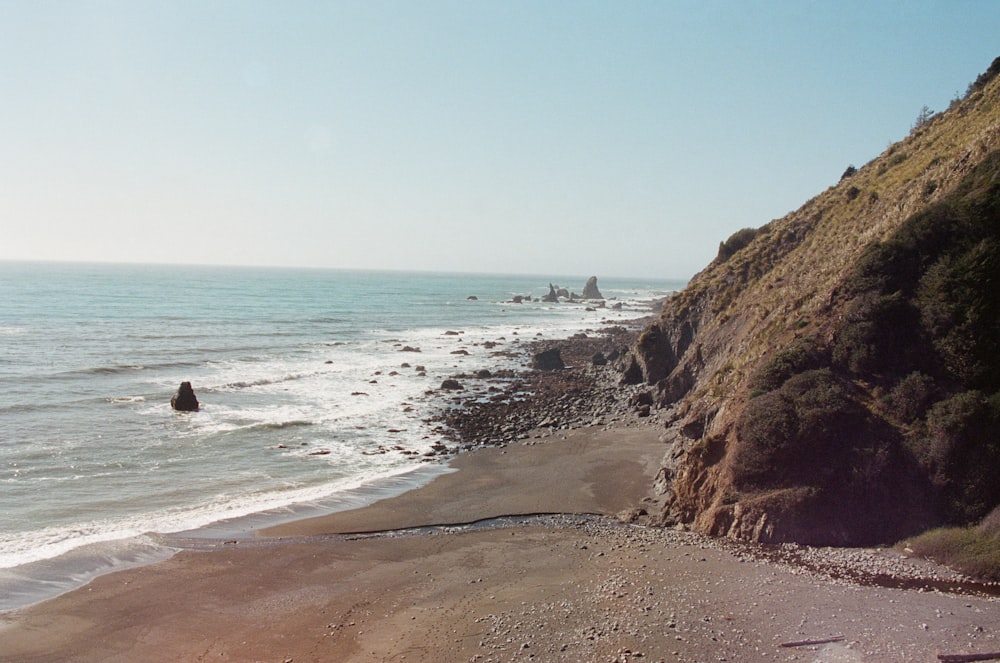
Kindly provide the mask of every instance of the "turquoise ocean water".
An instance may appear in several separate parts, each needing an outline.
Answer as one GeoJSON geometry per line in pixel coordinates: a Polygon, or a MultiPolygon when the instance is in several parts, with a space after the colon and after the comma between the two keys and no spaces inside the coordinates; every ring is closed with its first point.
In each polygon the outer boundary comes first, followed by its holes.
{"type": "Polygon", "coordinates": [[[439,440],[426,420],[442,405],[436,387],[453,373],[524,365],[517,348],[531,339],[561,336],[648,314],[644,303],[684,286],[683,281],[599,279],[603,295],[623,302],[623,311],[589,310],[578,304],[509,303],[513,295],[543,296],[550,280],[581,293],[586,277],[519,276],[160,266],[0,263],[0,610],[21,605],[72,587],[105,570],[167,556],[160,534],[216,527],[253,514],[290,514],[352,506],[364,497],[426,479],[434,470],[420,456],[439,440]],[[191,381],[203,407],[198,413],[176,413],[169,406],[170,397],[182,380],[191,381]],[[381,445],[417,453],[374,453],[381,445]],[[489,351],[480,344],[503,338],[489,351]],[[515,351],[515,357],[497,356],[495,351],[515,351]],[[421,352],[400,352],[407,345],[421,352]]]}

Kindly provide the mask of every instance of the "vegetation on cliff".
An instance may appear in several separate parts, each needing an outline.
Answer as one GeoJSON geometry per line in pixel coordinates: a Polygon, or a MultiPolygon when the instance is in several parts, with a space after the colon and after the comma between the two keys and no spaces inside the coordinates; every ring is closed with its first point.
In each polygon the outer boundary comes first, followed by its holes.
{"type": "Polygon", "coordinates": [[[942,115],[924,112],[909,136],[861,168],[849,167],[838,183],[786,217],[756,229],[742,229],[720,245],[718,257],[672,300],[633,349],[625,380],[655,384],[661,405],[672,407],[671,444],[658,484],[666,492],[662,522],[683,521],[704,532],[757,540],[831,544],[888,543],[941,524],[964,525],[984,519],[1000,500],[1000,297],[1000,58],[942,115]]]}

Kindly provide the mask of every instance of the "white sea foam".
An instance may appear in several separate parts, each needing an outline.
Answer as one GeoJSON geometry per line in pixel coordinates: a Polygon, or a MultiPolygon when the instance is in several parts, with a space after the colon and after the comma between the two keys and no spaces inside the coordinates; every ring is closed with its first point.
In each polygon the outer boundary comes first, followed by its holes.
{"type": "Polygon", "coordinates": [[[0,306],[5,353],[0,363],[0,392],[6,395],[0,429],[0,567],[17,568],[114,541],[129,540],[145,532],[175,532],[271,509],[286,510],[296,503],[322,501],[426,465],[394,448],[422,453],[438,440],[427,420],[441,404],[440,381],[455,374],[522,366],[523,359],[512,355],[534,340],[592,331],[645,312],[637,303],[655,295],[641,283],[602,284],[605,295],[619,297],[625,311],[587,310],[583,304],[508,303],[513,294],[544,295],[548,278],[386,274],[233,269],[27,266],[12,276],[0,306]],[[191,381],[203,408],[198,413],[177,413],[170,409],[169,399],[181,381],[191,381]],[[129,283],[129,298],[121,297],[120,284],[129,283]],[[408,345],[421,352],[401,352],[408,345]]]}
{"type": "Polygon", "coordinates": [[[0,533],[0,569],[13,567],[59,556],[77,548],[98,543],[128,539],[152,533],[165,534],[194,530],[216,522],[243,517],[251,514],[287,508],[293,505],[313,504],[387,478],[402,475],[412,471],[412,466],[402,466],[377,472],[370,470],[339,481],[323,485],[243,495],[218,495],[203,504],[188,508],[168,510],[154,515],[146,514],[129,518],[113,518],[76,524],[68,527],[48,527],[29,532],[15,533],[0,533]]]}

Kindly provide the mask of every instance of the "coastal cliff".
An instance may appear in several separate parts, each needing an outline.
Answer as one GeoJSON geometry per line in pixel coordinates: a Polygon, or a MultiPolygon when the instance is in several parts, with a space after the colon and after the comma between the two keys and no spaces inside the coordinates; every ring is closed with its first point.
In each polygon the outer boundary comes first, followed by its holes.
{"type": "Polygon", "coordinates": [[[659,318],[639,336],[624,364],[624,383],[651,385],[658,407],[669,408],[668,449],[655,485],[663,500],[659,524],[683,523],[700,532],[756,541],[848,545],[892,542],[939,524],[976,522],[1000,503],[1000,435],[1000,297],[1000,57],[945,113],[922,113],[910,134],[861,168],[848,167],[839,182],[788,215],[758,228],[745,228],[720,244],[718,257],[667,302],[659,318]]]}

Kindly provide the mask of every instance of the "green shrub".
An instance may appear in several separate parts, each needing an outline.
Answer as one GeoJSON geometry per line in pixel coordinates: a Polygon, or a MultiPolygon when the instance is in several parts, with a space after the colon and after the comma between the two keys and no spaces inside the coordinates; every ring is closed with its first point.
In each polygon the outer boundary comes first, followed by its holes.
{"type": "Polygon", "coordinates": [[[771,486],[807,485],[820,486],[840,475],[857,460],[855,452],[866,444],[860,433],[865,417],[864,413],[849,395],[845,386],[828,368],[808,371],[790,377],[781,388],[748,401],[736,425],[738,441],[733,453],[732,462],[735,484],[740,488],[771,486]]]}
{"type": "Polygon", "coordinates": [[[751,391],[768,392],[781,387],[792,376],[807,370],[818,368],[825,363],[825,356],[813,339],[808,338],[797,340],[788,346],[774,353],[768,361],[761,366],[751,375],[748,385],[751,391]]]}
{"type": "Polygon", "coordinates": [[[857,375],[881,375],[889,373],[902,373],[912,370],[920,339],[913,334],[913,329],[919,329],[918,314],[900,293],[896,292],[890,295],[880,295],[868,293],[855,299],[835,334],[833,353],[833,364],[857,375]]]}
{"type": "Polygon", "coordinates": [[[762,485],[775,480],[780,481],[783,468],[779,466],[778,459],[794,442],[798,433],[798,421],[793,404],[779,393],[771,392],[753,399],[748,402],[737,424],[738,445],[734,451],[733,464],[737,487],[762,485]]]}
{"type": "Polygon", "coordinates": [[[922,325],[934,340],[934,345],[952,376],[966,385],[993,391],[1000,387],[1000,299],[996,295],[1000,282],[1000,232],[997,237],[987,237],[959,255],[941,259],[930,268],[921,280],[918,298],[922,325]]]}
{"type": "Polygon", "coordinates": [[[717,258],[721,263],[727,260],[738,251],[748,245],[758,234],[758,229],[752,228],[744,228],[732,234],[726,241],[720,243],[717,258]]]}
{"type": "Polygon", "coordinates": [[[1000,483],[996,480],[1000,471],[1000,440],[995,432],[998,422],[991,409],[989,400],[980,392],[972,390],[960,393],[934,405],[927,414],[928,457],[930,477],[942,496],[948,517],[952,522],[967,523],[982,518],[1000,502],[1000,483]]]}
{"type": "Polygon", "coordinates": [[[997,57],[985,72],[979,75],[975,81],[971,83],[966,93],[966,96],[982,89],[994,78],[998,75],[1000,75],[1000,57],[997,57]]]}
{"type": "Polygon", "coordinates": [[[914,371],[901,380],[886,397],[886,405],[890,413],[898,420],[905,423],[911,423],[923,418],[934,399],[936,388],[933,378],[918,371],[914,371]]]}

